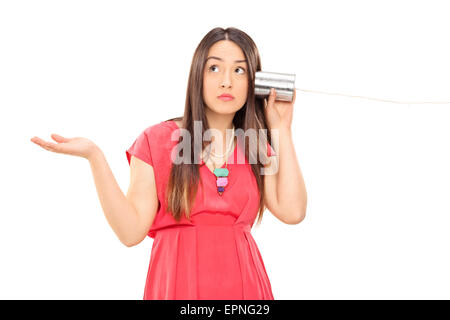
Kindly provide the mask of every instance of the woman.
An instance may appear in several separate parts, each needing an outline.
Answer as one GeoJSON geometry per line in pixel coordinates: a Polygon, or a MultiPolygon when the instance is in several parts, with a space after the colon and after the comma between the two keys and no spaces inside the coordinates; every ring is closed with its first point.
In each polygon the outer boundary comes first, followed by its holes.
{"type": "Polygon", "coordinates": [[[32,141],[50,151],[80,156],[89,160],[101,204],[108,222],[122,243],[128,246],[138,245],[147,235],[154,239],[143,299],[274,299],[269,279],[259,251],[250,231],[258,213],[258,224],[266,207],[280,220],[288,224],[296,224],[303,220],[306,210],[306,190],[292,141],[291,126],[295,96],[292,103],[276,101],[276,93],[273,89],[268,100],[254,99],[254,73],[261,70],[260,58],[255,44],[247,34],[235,28],[214,28],[203,38],[195,51],[190,71],[184,116],[152,125],[143,131],[126,152],[131,172],[130,185],[126,197],[120,190],[100,148],[86,138],[65,138],[58,135],[51,135],[57,144],[34,137],[32,141]],[[251,135],[255,132],[268,132],[258,136],[257,148],[251,135]],[[274,132],[279,141],[271,138],[274,132]],[[272,169],[268,175],[264,169],[272,169]]]}

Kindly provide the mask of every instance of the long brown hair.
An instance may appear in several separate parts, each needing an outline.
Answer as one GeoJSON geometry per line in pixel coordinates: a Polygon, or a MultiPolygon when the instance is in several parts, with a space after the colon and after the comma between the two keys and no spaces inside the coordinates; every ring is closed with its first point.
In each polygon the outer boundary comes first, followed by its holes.
{"type": "MultiPolygon", "coordinates": [[[[254,90],[254,82],[255,72],[261,70],[261,63],[257,47],[251,38],[246,33],[236,28],[230,27],[226,29],[215,28],[208,32],[200,42],[194,53],[189,76],[185,105],[184,116],[167,120],[182,120],[182,128],[190,132],[191,142],[190,159],[184,158],[188,161],[180,164],[173,164],[167,186],[167,211],[171,213],[176,220],[180,222],[183,212],[188,220],[192,206],[197,193],[200,177],[198,164],[194,164],[194,159],[199,158],[199,154],[194,154],[194,121],[202,121],[202,136],[208,128],[208,124],[204,109],[205,105],[202,94],[203,86],[203,73],[208,52],[211,46],[215,43],[222,40],[229,40],[235,42],[242,50],[248,63],[248,91],[247,100],[244,106],[236,112],[233,121],[236,130],[241,129],[245,132],[249,129],[253,129],[257,132],[265,130],[268,140],[263,140],[272,143],[264,112],[265,104],[268,100],[255,99],[254,90]]],[[[263,166],[258,160],[251,161],[251,165],[260,193],[258,223],[260,223],[265,209],[264,202],[264,181],[260,171],[263,166]]],[[[245,158],[259,159],[248,149],[249,144],[247,139],[245,144],[245,158]]],[[[201,140],[202,146],[201,150],[207,146],[209,142],[201,140]]],[[[258,148],[262,158],[267,159],[262,151],[258,148]]],[[[181,135],[178,142],[182,141],[181,135]]]]}

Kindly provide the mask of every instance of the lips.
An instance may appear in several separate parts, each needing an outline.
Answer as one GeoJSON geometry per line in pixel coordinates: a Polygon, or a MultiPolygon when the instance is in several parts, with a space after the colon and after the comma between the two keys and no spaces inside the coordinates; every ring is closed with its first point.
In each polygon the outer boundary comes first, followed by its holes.
{"type": "Polygon", "coordinates": [[[234,99],[234,97],[232,95],[228,94],[223,94],[218,97],[218,98],[224,101],[229,101],[234,99]]]}

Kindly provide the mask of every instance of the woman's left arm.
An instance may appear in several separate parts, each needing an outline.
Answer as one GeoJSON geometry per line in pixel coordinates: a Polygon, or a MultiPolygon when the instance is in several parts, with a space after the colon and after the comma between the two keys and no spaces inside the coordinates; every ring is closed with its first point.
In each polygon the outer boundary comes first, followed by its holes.
{"type": "Polygon", "coordinates": [[[300,223],[304,218],[306,213],[307,201],[307,194],[304,180],[295,151],[291,129],[292,118],[293,114],[293,106],[295,102],[295,89],[294,91],[293,102],[275,101],[276,93],[274,89],[269,98],[268,103],[265,109],[267,122],[269,124],[272,136],[272,141],[275,137],[275,143],[273,146],[277,157],[272,157],[272,165],[275,160],[276,174],[265,176],[265,186],[267,186],[267,194],[270,194],[268,204],[269,210],[281,220],[287,223],[300,223]]]}

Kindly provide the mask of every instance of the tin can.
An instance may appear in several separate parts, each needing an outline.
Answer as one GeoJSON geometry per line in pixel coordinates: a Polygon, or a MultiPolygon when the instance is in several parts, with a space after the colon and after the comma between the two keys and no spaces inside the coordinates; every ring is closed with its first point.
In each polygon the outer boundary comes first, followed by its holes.
{"type": "Polygon", "coordinates": [[[272,72],[257,71],[255,74],[255,98],[269,98],[271,88],[274,88],[276,91],[276,100],[287,101],[292,102],[295,88],[295,74],[276,73],[272,72]]]}

